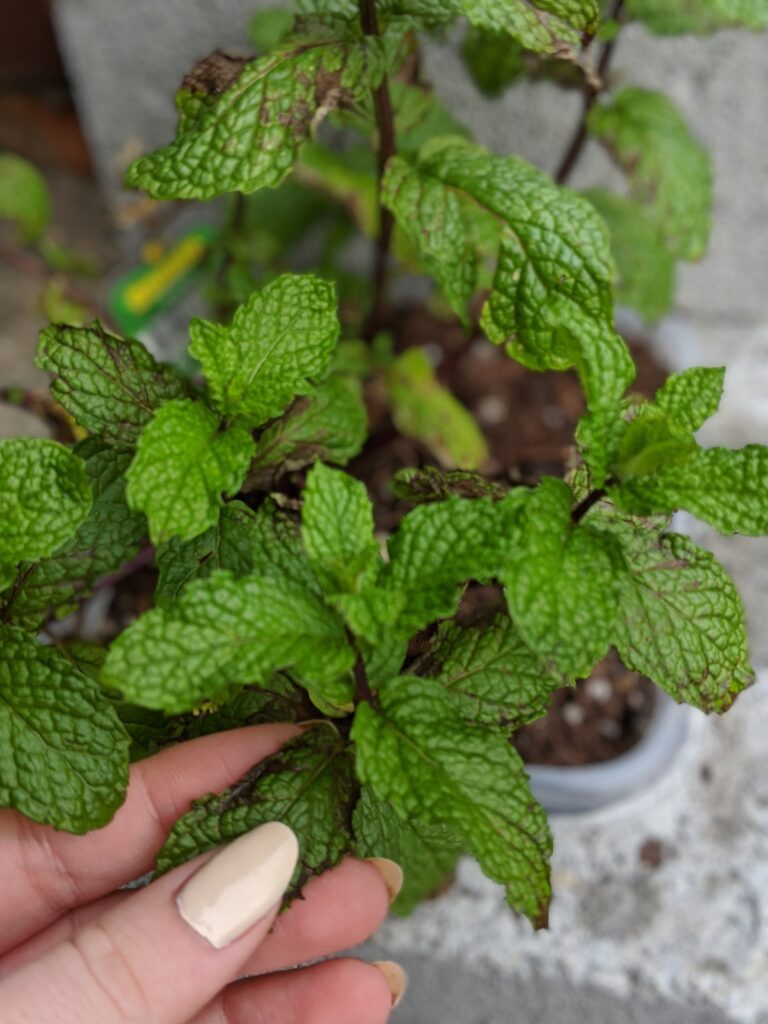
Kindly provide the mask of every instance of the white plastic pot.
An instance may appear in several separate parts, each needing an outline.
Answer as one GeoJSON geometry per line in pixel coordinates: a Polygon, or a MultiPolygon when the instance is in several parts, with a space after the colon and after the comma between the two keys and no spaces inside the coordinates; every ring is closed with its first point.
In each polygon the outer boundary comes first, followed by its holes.
{"type": "Polygon", "coordinates": [[[658,691],[648,729],[639,742],[627,752],[606,762],[576,767],[566,766],[526,765],[534,795],[549,813],[582,813],[595,810],[628,797],[641,790],[665,772],[683,746],[689,722],[689,709],[677,704],[665,693],[658,691]]]}

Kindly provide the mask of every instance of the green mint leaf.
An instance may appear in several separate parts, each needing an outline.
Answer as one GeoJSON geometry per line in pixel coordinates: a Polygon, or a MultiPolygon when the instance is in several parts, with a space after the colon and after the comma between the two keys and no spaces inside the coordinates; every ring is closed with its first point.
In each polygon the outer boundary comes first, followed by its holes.
{"type": "Polygon", "coordinates": [[[531,796],[522,762],[504,735],[462,721],[439,683],[416,677],[400,677],[379,690],[379,710],[364,702],[358,706],[351,735],[356,747],[357,776],[383,801],[389,801],[401,817],[446,826],[463,839],[487,875],[505,886],[509,905],[529,916],[536,926],[545,926],[550,892],[548,863],[552,845],[545,814],[531,796]]]}
{"type": "Polygon", "coordinates": [[[12,153],[0,153],[0,219],[11,220],[16,224],[20,242],[27,244],[34,243],[40,238],[48,226],[52,213],[52,205],[49,190],[44,178],[31,163],[12,153]]]}
{"type": "MultiPolygon", "coordinates": [[[[435,137],[448,134],[469,137],[469,131],[441,102],[431,89],[415,84],[408,83],[392,78],[389,82],[391,99],[394,110],[397,153],[406,156],[415,156],[426,142],[435,137]]],[[[372,116],[371,128],[375,128],[375,121],[372,116]]]]}
{"type": "Polygon", "coordinates": [[[756,30],[768,28],[768,11],[763,0],[628,0],[628,10],[632,17],[643,22],[653,32],[659,35],[674,35],[692,33],[707,34],[721,29],[741,27],[756,30]]]}
{"type": "Polygon", "coordinates": [[[173,712],[185,711],[206,700],[225,696],[233,684],[256,684],[267,682],[277,670],[291,669],[317,690],[347,673],[354,663],[354,653],[347,643],[342,621],[319,598],[290,579],[275,576],[235,578],[223,569],[208,577],[188,584],[175,604],[156,608],[144,614],[112,643],[101,677],[106,684],[120,690],[128,701],[173,712]]]}
{"type": "Polygon", "coordinates": [[[388,163],[382,183],[382,202],[394,215],[400,228],[416,250],[426,272],[436,280],[453,310],[466,325],[469,321],[469,304],[475,290],[477,278],[477,260],[457,195],[444,187],[439,181],[422,175],[404,159],[394,156],[388,163]]]}
{"type": "Polygon", "coordinates": [[[539,53],[552,54],[565,59],[576,59],[582,32],[595,30],[599,22],[600,8],[598,0],[504,0],[463,0],[462,5],[469,22],[478,27],[497,32],[506,32],[527,49],[539,53]]]}
{"type": "Polygon", "coordinates": [[[514,623],[505,615],[499,615],[483,627],[462,627],[451,621],[442,624],[430,650],[417,666],[418,672],[436,679],[444,688],[451,702],[463,719],[471,723],[499,726],[511,732],[546,714],[553,690],[567,684],[568,680],[548,666],[543,659],[526,645],[514,623]]]}
{"type": "Polygon", "coordinates": [[[615,474],[621,480],[671,470],[676,466],[683,464],[700,449],[691,432],[682,428],[669,416],[651,404],[641,407],[637,416],[627,425],[619,444],[615,474]]]}
{"type": "Polygon", "coordinates": [[[76,453],[83,461],[93,495],[93,504],[88,515],[72,538],[47,558],[22,565],[13,595],[13,602],[5,608],[5,616],[19,622],[38,622],[54,612],[59,617],[74,610],[78,601],[87,596],[94,582],[109,573],[114,572],[137,553],[146,528],[143,516],[130,510],[126,504],[124,473],[130,459],[130,454],[115,451],[95,438],[89,438],[77,446],[76,453]]]}
{"type": "Polygon", "coordinates": [[[596,486],[601,486],[608,474],[613,453],[624,428],[621,399],[637,372],[626,345],[610,324],[591,316],[570,300],[562,299],[552,304],[550,316],[557,329],[559,348],[564,352],[570,351],[570,358],[578,373],[584,391],[588,412],[580,421],[577,432],[577,439],[581,453],[590,470],[596,486]]]}
{"type": "Polygon", "coordinates": [[[434,893],[453,869],[458,858],[463,851],[463,843],[445,825],[432,825],[400,818],[390,803],[378,799],[369,787],[363,787],[353,815],[356,854],[363,858],[382,857],[393,860],[403,868],[404,876],[403,886],[391,909],[398,914],[408,914],[416,908],[421,901],[434,893]]]}
{"type": "Polygon", "coordinates": [[[110,334],[97,321],[86,327],[51,325],[41,332],[35,365],[56,375],[51,387],[52,394],[79,424],[117,448],[129,450],[134,446],[139,434],[160,406],[167,401],[185,397],[188,392],[185,384],[171,367],[158,364],[140,341],[121,339],[110,334]]]}
{"type": "Polygon", "coordinates": [[[186,77],[177,98],[179,121],[176,138],[167,146],[139,159],[131,165],[126,178],[128,185],[143,188],[156,199],[185,198],[209,199],[229,191],[249,193],[263,187],[276,187],[291,170],[300,146],[324,117],[339,105],[352,103],[379,82],[390,60],[386,43],[377,37],[344,40],[292,41],[267,56],[248,62],[214,54],[204,60],[186,77]]]}
{"type": "Polygon", "coordinates": [[[733,583],[717,560],[685,537],[675,534],[661,534],[644,526],[598,510],[593,518],[595,525],[606,528],[619,543],[626,567],[619,580],[614,642],[624,665],[651,678],[676,700],[687,702],[706,711],[722,712],[728,708],[737,694],[752,682],[755,675],[749,663],[743,606],[733,583]]]}
{"type": "Polygon", "coordinates": [[[315,379],[323,375],[329,365],[340,331],[334,285],[313,276],[285,274],[252,294],[246,304],[238,308],[229,328],[196,318],[190,326],[190,352],[202,365],[214,403],[224,415],[243,415],[251,425],[256,426],[281,413],[295,396],[311,393],[315,379]]]}
{"type": "Polygon", "coordinates": [[[404,606],[397,619],[398,627],[411,634],[435,620],[455,614],[460,594],[459,586],[469,580],[490,578],[496,575],[502,562],[506,541],[507,521],[525,495],[513,490],[503,501],[495,503],[487,498],[469,501],[453,498],[443,502],[419,506],[405,516],[389,542],[390,562],[381,574],[380,589],[401,594],[404,606]]]}
{"type": "Polygon", "coordinates": [[[34,560],[51,554],[72,536],[88,515],[92,504],[91,487],[82,461],[74,453],[52,440],[15,438],[0,440],[0,563],[10,565],[23,560],[34,560]]]}
{"type": "Polygon", "coordinates": [[[237,421],[226,429],[221,429],[221,417],[201,402],[184,399],[165,403],[141,433],[133,460],[126,474],[128,482],[127,497],[132,508],[142,510],[148,518],[150,538],[156,544],[175,536],[188,540],[203,532],[216,523],[220,513],[222,494],[233,495],[238,491],[246,475],[254,447],[250,431],[237,421]]]}
{"type": "Polygon", "coordinates": [[[255,563],[254,550],[260,512],[256,513],[239,501],[232,501],[223,506],[217,523],[204,533],[188,541],[173,538],[158,546],[155,559],[159,574],[155,595],[156,603],[176,599],[188,583],[195,579],[206,578],[217,569],[228,569],[238,578],[253,573],[255,563]]]}
{"type": "MultiPolygon", "coordinates": [[[[302,691],[283,676],[275,675],[267,687],[247,687],[223,704],[198,709],[193,713],[171,717],[158,710],[145,708],[126,702],[116,692],[113,699],[116,712],[131,739],[130,758],[132,762],[148,757],[170,745],[207,735],[211,735],[252,724],[299,721],[306,713],[302,691]]],[[[111,698],[113,691],[107,691],[111,698]]]]}
{"type": "Polygon", "coordinates": [[[646,207],[649,219],[658,226],[671,252],[680,259],[697,260],[703,256],[708,242],[713,199],[711,166],[707,152],[690,134],[679,112],[663,94],[629,86],[617,93],[609,104],[598,104],[590,111],[587,124],[591,135],[603,142],[628,175],[632,197],[646,207]]]}
{"type": "Polygon", "coordinates": [[[654,396],[654,405],[665,412],[683,429],[696,432],[718,409],[722,395],[725,376],[725,368],[707,368],[699,367],[672,374],[654,396]]]}
{"type": "Polygon", "coordinates": [[[380,559],[378,545],[374,539],[373,509],[364,484],[340,470],[333,469],[317,462],[308,475],[303,497],[301,532],[304,547],[319,579],[328,593],[357,592],[375,577],[380,559]]]}
{"type": "Polygon", "coordinates": [[[654,473],[624,481],[619,486],[610,488],[609,493],[620,507],[633,514],[669,513],[682,508],[710,524],[721,533],[756,536],[768,533],[768,446],[749,445],[737,450],[721,448],[699,449],[684,463],[659,469],[654,473]]]}
{"type": "Polygon", "coordinates": [[[573,494],[564,481],[545,477],[521,507],[521,513],[514,535],[510,538],[506,564],[501,573],[511,616],[526,644],[567,676],[587,676],[596,662],[607,653],[615,627],[617,555],[611,538],[591,527],[588,522],[574,524],[571,518],[573,494]]]}
{"type": "Polygon", "coordinates": [[[506,33],[497,32],[471,27],[465,36],[461,50],[464,61],[472,79],[479,90],[488,97],[494,98],[500,95],[511,85],[526,72],[525,51],[521,45],[512,41],[506,33]]]}
{"type": "Polygon", "coordinates": [[[650,324],[655,324],[672,306],[675,288],[675,256],[666,245],[661,228],[648,214],[643,205],[633,199],[596,188],[583,194],[595,207],[608,226],[611,239],[611,247],[617,268],[615,292],[618,302],[635,310],[650,324]]]}
{"type": "Polygon", "coordinates": [[[393,478],[392,485],[394,494],[399,498],[414,504],[421,504],[447,500],[451,497],[462,497],[468,499],[487,497],[502,499],[508,491],[505,487],[484,477],[479,473],[461,470],[443,471],[431,466],[419,467],[421,468],[407,467],[398,471],[393,478]]]}
{"type": "Polygon", "coordinates": [[[128,738],[107,698],[100,692],[99,687],[53,647],[40,646],[34,638],[16,628],[0,627],[0,805],[15,808],[32,820],[79,834],[106,824],[123,801],[128,781],[128,738]]]}
{"type": "Polygon", "coordinates": [[[248,476],[248,484],[258,489],[271,487],[282,475],[300,470],[319,459],[342,466],[361,452],[368,429],[368,414],[366,410],[360,381],[353,377],[333,374],[310,394],[298,399],[283,416],[260,434],[256,441],[256,449],[248,476]]]}
{"type": "Polygon", "coordinates": [[[283,43],[291,33],[294,27],[295,17],[293,13],[283,8],[275,7],[268,8],[256,11],[251,17],[248,28],[251,41],[260,54],[269,53],[283,43]]]}
{"type": "Polygon", "coordinates": [[[347,743],[328,725],[319,725],[287,743],[275,754],[259,762],[236,784],[222,793],[208,796],[194,803],[192,809],[175,824],[157,859],[157,870],[164,872],[214,847],[230,841],[264,823],[277,820],[291,827],[299,839],[300,857],[289,898],[311,877],[320,874],[338,862],[351,846],[349,819],[353,797],[352,765],[347,743]]]}
{"type": "Polygon", "coordinates": [[[486,462],[489,453],[485,439],[468,410],[439,381],[425,353],[420,348],[410,348],[396,358],[387,371],[386,382],[392,417],[400,433],[425,443],[445,468],[477,469],[486,462]]]}
{"type": "MultiPolygon", "coordinates": [[[[614,271],[607,228],[588,200],[554,184],[546,174],[517,157],[498,157],[462,140],[448,137],[429,142],[418,158],[419,178],[434,181],[460,197],[468,231],[472,232],[478,245],[499,256],[490,294],[481,316],[481,325],[493,342],[506,345],[510,354],[531,369],[566,369],[572,365],[571,345],[561,346],[550,318],[551,305],[565,297],[595,319],[612,323],[612,283],[614,271]]],[[[432,233],[441,227],[440,222],[422,225],[432,233]]]]}

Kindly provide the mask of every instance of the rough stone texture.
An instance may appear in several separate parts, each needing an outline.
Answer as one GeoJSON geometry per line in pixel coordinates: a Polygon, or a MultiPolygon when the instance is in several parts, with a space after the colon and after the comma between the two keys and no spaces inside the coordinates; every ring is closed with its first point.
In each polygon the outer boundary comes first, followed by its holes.
{"type": "Polygon", "coordinates": [[[768,680],[763,679],[722,719],[707,718],[691,709],[688,739],[669,774],[638,798],[594,814],[555,819],[554,897],[550,931],[536,934],[505,907],[501,890],[484,878],[472,861],[461,864],[456,884],[448,894],[421,907],[410,920],[388,922],[364,954],[399,960],[412,974],[412,986],[397,1019],[403,1024],[667,1024],[765,1024],[768,1020],[768,774],[765,770],[765,733],[768,726],[768,680]]]}
{"type": "MultiPolygon", "coordinates": [[[[768,289],[764,286],[768,258],[768,192],[760,183],[768,180],[768,147],[764,144],[768,82],[765,37],[730,31],[707,38],[653,39],[638,25],[623,32],[615,60],[614,81],[662,89],[679,104],[696,136],[712,151],[716,180],[715,227],[709,252],[702,264],[681,266],[677,305],[702,333],[702,346],[716,355],[740,340],[733,332],[768,321],[768,289]]],[[[132,157],[171,138],[176,120],[172,97],[185,72],[201,57],[218,45],[240,53],[248,51],[247,24],[250,14],[266,0],[131,0],[56,0],[54,7],[59,34],[102,181],[116,202],[121,172],[132,157]]],[[[472,127],[479,141],[501,152],[517,152],[550,171],[555,167],[579,112],[580,99],[546,84],[524,84],[511,89],[500,100],[485,101],[470,84],[453,47],[427,45],[425,69],[453,110],[472,127]]],[[[575,186],[621,182],[599,147],[591,144],[573,180],[575,186]]]]}

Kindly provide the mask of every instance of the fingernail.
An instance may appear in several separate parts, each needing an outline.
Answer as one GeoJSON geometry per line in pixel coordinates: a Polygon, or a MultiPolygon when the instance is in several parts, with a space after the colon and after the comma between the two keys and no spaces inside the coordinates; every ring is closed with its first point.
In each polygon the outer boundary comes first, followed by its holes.
{"type": "Polygon", "coordinates": [[[403,871],[399,864],[390,859],[374,857],[366,860],[378,870],[382,877],[388,893],[390,904],[396,899],[402,888],[404,877],[403,871]]]}
{"type": "Polygon", "coordinates": [[[390,961],[378,961],[372,963],[383,975],[390,990],[393,1008],[397,1007],[402,999],[407,987],[407,975],[401,966],[394,962],[390,961]]]}
{"type": "Polygon", "coordinates": [[[182,918],[216,949],[226,946],[244,934],[280,900],[292,877],[298,858],[298,841],[292,830],[280,822],[269,822],[236,839],[218,853],[192,876],[177,896],[177,905],[182,918]]]}

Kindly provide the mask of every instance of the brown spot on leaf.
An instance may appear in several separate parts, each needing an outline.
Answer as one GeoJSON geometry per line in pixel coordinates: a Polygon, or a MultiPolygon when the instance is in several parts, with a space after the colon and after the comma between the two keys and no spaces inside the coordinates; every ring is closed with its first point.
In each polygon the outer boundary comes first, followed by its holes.
{"type": "Polygon", "coordinates": [[[217,95],[227,90],[238,78],[243,68],[252,58],[232,55],[222,50],[218,49],[198,62],[183,79],[181,88],[186,91],[207,95],[217,95]]]}

